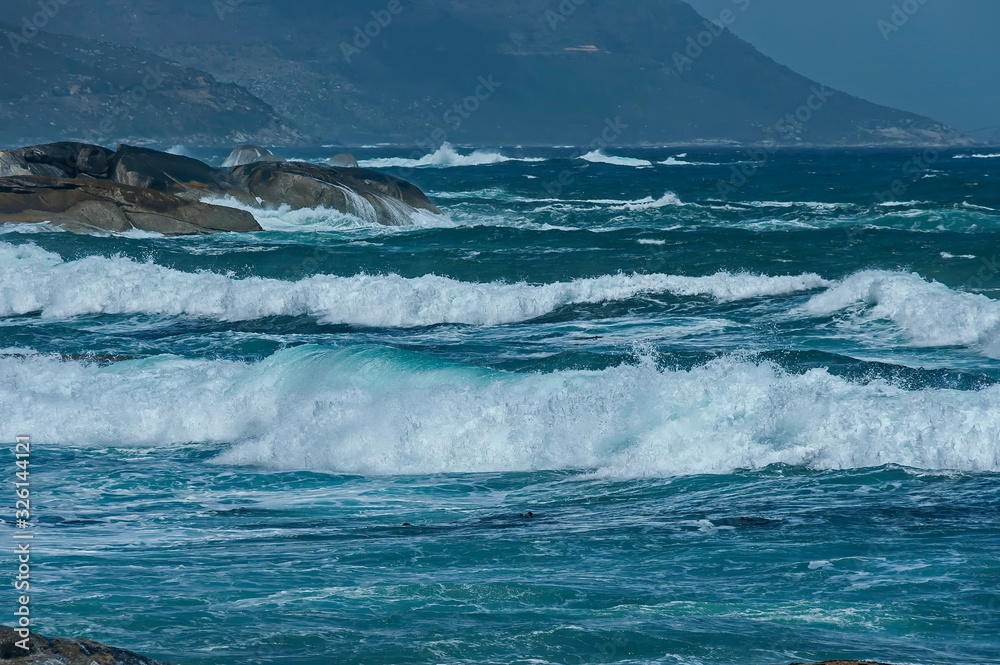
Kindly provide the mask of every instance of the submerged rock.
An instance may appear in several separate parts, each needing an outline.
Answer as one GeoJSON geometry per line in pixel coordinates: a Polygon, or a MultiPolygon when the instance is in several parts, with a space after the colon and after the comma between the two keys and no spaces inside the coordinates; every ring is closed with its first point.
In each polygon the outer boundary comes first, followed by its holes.
{"type": "Polygon", "coordinates": [[[330,167],[300,162],[273,163],[259,162],[232,168],[233,178],[264,204],[273,206],[288,205],[293,208],[329,207],[375,222],[387,225],[405,224],[414,210],[424,210],[437,214],[441,213],[419,188],[406,181],[367,169],[330,167]]]}
{"type": "Polygon", "coordinates": [[[248,204],[256,202],[241,186],[234,182],[228,171],[214,168],[196,159],[123,144],[113,156],[110,173],[111,179],[118,183],[170,193],[193,200],[199,200],[206,196],[232,196],[248,204]]]}
{"type": "Polygon", "coordinates": [[[0,661],[14,665],[92,665],[96,663],[100,665],[164,665],[159,662],[123,649],[106,646],[90,640],[74,640],[48,638],[33,634],[28,638],[27,651],[16,643],[22,639],[12,627],[0,626],[0,661]]]}
{"type": "Polygon", "coordinates": [[[326,162],[327,166],[353,168],[358,168],[358,163],[356,159],[353,155],[346,153],[342,153],[329,158],[326,162]]]}
{"type": "Polygon", "coordinates": [[[284,162],[284,158],[276,155],[269,150],[260,146],[248,144],[244,144],[236,147],[222,165],[225,168],[229,168],[249,164],[256,162],[284,162]]]}
{"type": "Polygon", "coordinates": [[[111,167],[111,159],[114,152],[101,146],[75,142],[58,142],[22,148],[16,151],[29,164],[39,167],[48,167],[49,171],[40,170],[34,171],[32,175],[75,178],[82,176],[97,178],[107,178],[111,167]]]}
{"type": "Polygon", "coordinates": [[[50,222],[67,230],[78,232],[108,231],[119,232],[136,229],[170,235],[185,235],[224,232],[250,232],[263,230],[251,214],[241,210],[192,201],[167,193],[107,181],[87,179],[62,179],[33,176],[18,176],[0,179],[0,223],[31,223],[50,222]]]}

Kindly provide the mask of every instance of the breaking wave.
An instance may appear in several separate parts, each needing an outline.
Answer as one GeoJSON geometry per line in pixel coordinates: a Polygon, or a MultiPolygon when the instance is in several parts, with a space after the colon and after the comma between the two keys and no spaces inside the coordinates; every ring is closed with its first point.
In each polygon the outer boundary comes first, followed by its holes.
{"type": "Polygon", "coordinates": [[[801,308],[802,312],[814,316],[823,316],[847,310],[852,312],[855,320],[861,322],[883,320],[895,323],[913,345],[926,347],[937,346],[960,346],[975,347],[991,357],[1000,357],[1000,302],[983,295],[953,290],[940,282],[928,281],[914,273],[879,271],[864,271],[850,276],[823,292],[815,295],[801,308]]]}
{"type": "Polygon", "coordinates": [[[544,162],[546,158],[515,158],[506,156],[497,151],[483,150],[477,150],[467,155],[459,154],[451,144],[446,142],[436,151],[419,158],[375,158],[363,160],[359,160],[359,166],[369,168],[400,167],[405,168],[477,166],[495,164],[513,161],[526,162],[544,162]]]}
{"type": "Polygon", "coordinates": [[[579,158],[589,162],[643,168],[652,166],[652,162],[641,159],[608,155],[600,150],[594,150],[583,155],[579,158]]]}
{"type": "Polygon", "coordinates": [[[708,296],[724,301],[779,295],[820,288],[830,283],[816,275],[770,276],[721,272],[707,276],[695,277],[654,274],[621,274],[546,284],[465,282],[434,275],[406,279],[396,274],[343,276],[315,275],[295,282],[255,277],[241,279],[214,272],[185,272],[150,263],[139,263],[127,258],[94,256],[68,262],[35,246],[0,243],[0,317],[37,312],[48,318],[64,318],[92,314],[142,314],[196,317],[224,321],[251,320],[275,316],[314,316],[322,323],[378,327],[413,327],[449,323],[493,325],[531,320],[569,304],[615,301],[653,293],[670,293],[681,296],[708,296]]]}
{"type": "Polygon", "coordinates": [[[44,445],[159,447],[188,443],[226,445],[216,463],[361,474],[409,474],[570,469],[596,470],[601,475],[630,477],[725,473],[779,463],[823,469],[859,468],[895,464],[927,469],[994,471],[1000,469],[1000,453],[994,433],[1000,429],[1000,386],[965,393],[946,389],[907,391],[882,382],[853,383],[818,369],[790,375],[776,366],[725,357],[687,371],[664,370],[648,359],[599,371],[561,371],[545,374],[512,374],[442,362],[426,356],[380,348],[350,349],[304,346],[282,351],[259,363],[157,357],[102,366],[61,361],[48,356],[0,357],[0,409],[44,445]]]}

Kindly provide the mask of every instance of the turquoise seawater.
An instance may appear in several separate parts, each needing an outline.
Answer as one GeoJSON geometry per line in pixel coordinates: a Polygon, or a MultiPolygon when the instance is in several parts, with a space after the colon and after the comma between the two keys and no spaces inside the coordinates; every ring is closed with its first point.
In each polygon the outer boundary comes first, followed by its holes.
{"type": "MultiPolygon", "coordinates": [[[[444,211],[389,228],[328,210],[257,212],[264,233],[171,239],[145,234],[78,236],[39,226],[0,227],[0,404],[9,433],[33,436],[32,487],[36,522],[33,609],[38,633],[92,638],[180,664],[579,664],[779,665],[835,658],[864,658],[903,665],[1000,663],[1000,155],[990,151],[795,151],[691,150],[445,149],[419,161],[396,148],[355,149],[362,163],[405,177],[425,189],[444,211]]],[[[343,148],[316,148],[285,156],[320,161],[343,148]]],[[[223,153],[193,150],[193,155],[221,164],[223,153]]]]}

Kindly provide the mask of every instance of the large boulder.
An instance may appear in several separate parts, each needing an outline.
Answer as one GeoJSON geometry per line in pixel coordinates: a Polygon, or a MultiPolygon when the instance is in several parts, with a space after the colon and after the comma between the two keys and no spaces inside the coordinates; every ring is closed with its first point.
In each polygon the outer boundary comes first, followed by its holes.
{"type": "Polygon", "coordinates": [[[62,179],[33,176],[14,176],[0,179],[0,223],[32,223],[49,222],[71,231],[85,233],[97,230],[119,232],[137,229],[169,235],[186,235],[225,232],[250,232],[262,230],[252,215],[245,211],[188,200],[172,194],[107,181],[88,179],[62,179]]]}
{"type": "Polygon", "coordinates": [[[276,155],[269,150],[263,147],[249,144],[244,144],[236,147],[223,164],[224,169],[262,161],[269,162],[281,162],[286,161],[281,157],[276,155]]]}
{"type": "Polygon", "coordinates": [[[118,183],[169,193],[193,200],[199,200],[207,196],[231,196],[247,204],[256,204],[255,200],[225,170],[214,168],[196,159],[123,144],[112,157],[110,178],[118,183]]]}
{"type": "Polygon", "coordinates": [[[22,639],[12,627],[0,626],[0,662],[12,665],[92,665],[96,663],[103,665],[162,665],[161,663],[126,650],[106,646],[90,640],[74,640],[46,638],[32,633],[27,639],[28,650],[23,649],[18,643],[22,639]]]}
{"type": "Polygon", "coordinates": [[[46,176],[75,178],[80,177],[107,178],[109,173],[111,156],[115,153],[109,149],[96,145],[74,142],[58,142],[25,147],[16,151],[27,163],[41,167],[49,167],[49,171],[37,167],[32,174],[46,176]]]}
{"type": "Polygon", "coordinates": [[[302,208],[328,207],[385,225],[399,225],[407,223],[413,210],[425,210],[439,215],[438,209],[416,185],[391,176],[366,169],[332,167],[299,162],[258,162],[233,168],[231,172],[234,179],[265,205],[276,206],[287,205],[295,209],[302,208]]]}

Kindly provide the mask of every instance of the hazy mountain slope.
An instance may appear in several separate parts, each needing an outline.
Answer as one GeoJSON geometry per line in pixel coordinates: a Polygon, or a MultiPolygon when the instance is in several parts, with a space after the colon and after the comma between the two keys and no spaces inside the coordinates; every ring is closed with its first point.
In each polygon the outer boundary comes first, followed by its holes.
{"type": "MultiPolygon", "coordinates": [[[[719,35],[678,75],[673,58],[706,29],[705,20],[682,0],[496,0],[489,2],[466,0],[343,0],[172,0],[93,0],[86,6],[66,6],[52,22],[50,29],[136,45],[245,87],[316,138],[349,142],[386,141],[439,143],[440,137],[474,143],[587,143],[601,134],[607,119],[621,118],[619,143],[717,141],[841,144],[955,142],[961,137],[937,122],[835,93],[803,124],[777,126],[781,118],[805,105],[819,85],[770,60],[727,31],[719,35]],[[455,114],[454,106],[476,92],[481,78],[499,83],[496,90],[469,104],[475,112],[455,114]],[[378,33],[368,46],[345,54],[344,45],[365,46],[354,39],[367,23],[378,33]],[[374,29],[372,11],[389,23],[374,29]]],[[[30,0],[9,0],[8,13],[27,12],[34,6],[30,0]]]]}
{"type": "MultiPolygon", "coordinates": [[[[209,74],[168,61],[144,51],[76,37],[59,36],[41,32],[24,42],[17,42],[16,52],[8,38],[0,50],[0,142],[16,145],[61,139],[79,139],[107,145],[118,141],[143,142],[157,139],[197,144],[218,142],[229,144],[251,140],[268,143],[300,141],[303,135],[280,118],[269,106],[236,84],[219,82],[209,74]]],[[[0,35],[17,27],[0,23],[0,35]]]]}

